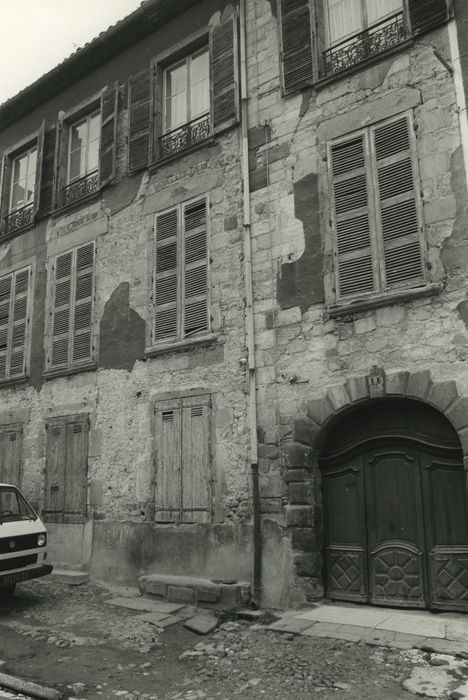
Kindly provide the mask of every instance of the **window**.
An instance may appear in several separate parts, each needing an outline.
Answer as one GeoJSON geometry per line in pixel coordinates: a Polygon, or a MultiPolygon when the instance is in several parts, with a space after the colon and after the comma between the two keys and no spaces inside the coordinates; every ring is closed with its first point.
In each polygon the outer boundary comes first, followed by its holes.
{"type": "Polygon", "coordinates": [[[128,170],[134,172],[145,167],[151,162],[169,157],[187,150],[237,123],[239,116],[238,39],[238,20],[235,12],[230,6],[223,14],[218,23],[194,37],[184,55],[180,50],[175,54],[157,57],[149,68],[131,77],[129,83],[128,170]]]}
{"type": "Polygon", "coordinates": [[[47,371],[74,369],[81,366],[88,366],[94,361],[93,331],[94,281],[95,257],[94,243],[88,243],[56,257],[52,266],[51,315],[51,326],[49,336],[47,363],[47,371]]]}
{"type": "Polygon", "coordinates": [[[337,302],[344,302],[413,287],[423,286],[427,282],[424,261],[423,226],[413,124],[409,113],[365,129],[329,145],[330,182],[332,197],[332,219],[335,249],[337,302]]]}
{"type": "Polygon", "coordinates": [[[0,278],[0,381],[26,377],[28,332],[29,328],[30,280],[31,269],[28,267],[0,278]]]}
{"type": "Polygon", "coordinates": [[[288,93],[367,61],[399,45],[406,40],[437,27],[448,19],[450,3],[446,0],[280,0],[280,16],[283,92],[288,93]]]}
{"type": "Polygon", "coordinates": [[[70,125],[69,132],[68,162],[67,173],[67,184],[71,183],[81,178],[97,174],[99,165],[100,125],[100,111],[96,111],[70,125]]]}
{"type": "Polygon", "coordinates": [[[209,394],[174,399],[157,402],[155,406],[155,435],[156,457],[155,494],[155,518],[156,522],[179,523],[202,523],[211,521],[211,449],[210,442],[211,402],[209,394]]]}
{"type": "Polygon", "coordinates": [[[201,199],[169,210],[156,216],[155,238],[153,344],[168,343],[188,339],[209,330],[208,297],[208,243],[207,220],[207,200],[201,199]]]}
{"type": "Polygon", "coordinates": [[[87,513],[87,472],[89,419],[88,414],[53,418],[46,425],[45,498],[44,502],[43,517],[45,521],[60,523],[85,523],[87,513]]]}
{"type": "Polygon", "coordinates": [[[12,172],[10,198],[9,212],[15,212],[25,207],[33,205],[36,180],[37,150],[37,146],[34,146],[15,158],[12,165],[12,172]]]}

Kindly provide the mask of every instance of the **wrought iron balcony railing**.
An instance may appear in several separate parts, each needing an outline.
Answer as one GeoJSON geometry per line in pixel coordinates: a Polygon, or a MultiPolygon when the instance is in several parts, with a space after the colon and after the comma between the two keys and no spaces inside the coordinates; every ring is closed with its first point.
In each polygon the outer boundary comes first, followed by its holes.
{"type": "Polygon", "coordinates": [[[210,113],[191,121],[178,128],[168,132],[160,137],[159,142],[159,156],[161,159],[171,156],[206,140],[211,136],[211,124],[210,113]]]}
{"type": "Polygon", "coordinates": [[[370,58],[396,45],[410,37],[404,19],[403,10],[385,19],[379,23],[335,45],[324,52],[324,68],[327,75],[344,70],[370,58]]]}
{"type": "Polygon", "coordinates": [[[75,180],[63,188],[60,205],[63,206],[69,205],[82,199],[89,195],[99,191],[99,173],[96,171],[76,180],[75,180]]]}
{"type": "Polygon", "coordinates": [[[34,209],[32,201],[31,203],[8,214],[5,218],[5,236],[33,223],[34,217],[34,209]]]}

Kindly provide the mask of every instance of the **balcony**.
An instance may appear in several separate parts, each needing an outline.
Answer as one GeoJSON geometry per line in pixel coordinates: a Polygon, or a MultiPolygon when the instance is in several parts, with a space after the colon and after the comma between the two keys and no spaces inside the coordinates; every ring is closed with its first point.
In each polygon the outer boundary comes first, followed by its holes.
{"type": "Polygon", "coordinates": [[[64,187],[61,193],[61,197],[60,206],[67,206],[79,201],[99,191],[100,182],[99,179],[99,173],[95,171],[71,182],[71,183],[64,187]]]}
{"type": "Polygon", "coordinates": [[[369,59],[397,45],[411,36],[405,22],[403,11],[399,11],[361,32],[336,44],[324,52],[324,70],[326,76],[345,70],[369,59]]]}
{"type": "Polygon", "coordinates": [[[159,138],[159,158],[162,159],[169,157],[183,151],[208,139],[211,135],[211,123],[210,114],[206,114],[191,121],[178,128],[168,132],[159,138]]]}
{"type": "Polygon", "coordinates": [[[32,202],[8,214],[5,218],[5,227],[4,234],[7,235],[14,233],[16,231],[33,224],[34,220],[34,209],[32,202]]]}

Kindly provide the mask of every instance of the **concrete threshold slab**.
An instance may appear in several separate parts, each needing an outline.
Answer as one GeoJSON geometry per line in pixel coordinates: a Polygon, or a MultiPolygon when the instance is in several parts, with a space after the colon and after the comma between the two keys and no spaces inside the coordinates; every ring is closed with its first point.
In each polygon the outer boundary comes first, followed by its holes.
{"type": "Polygon", "coordinates": [[[181,609],[184,605],[173,605],[171,606],[162,602],[154,601],[143,597],[135,598],[116,597],[106,601],[107,604],[128,609],[133,611],[159,613],[167,613],[168,615],[181,609]]]}
{"type": "Polygon", "coordinates": [[[0,673],[0,688],[3,688],[27,695],[33,698],[37,698],[41,700],[61,700],[63,697],[63,693],[57,690],[36,684],[8,674],[0,673]]]}

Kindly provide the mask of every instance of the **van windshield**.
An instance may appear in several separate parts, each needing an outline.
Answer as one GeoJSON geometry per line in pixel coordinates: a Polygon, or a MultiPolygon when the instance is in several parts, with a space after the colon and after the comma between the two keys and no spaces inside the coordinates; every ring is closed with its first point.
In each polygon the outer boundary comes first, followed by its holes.
{"type": "Polygon", "coordinates": [[[21,520],[36,520],[37,516],[25,499],[18,490],[13,487],[5,486],[0,486],[0,524],[7,522],[21,520]]]}

